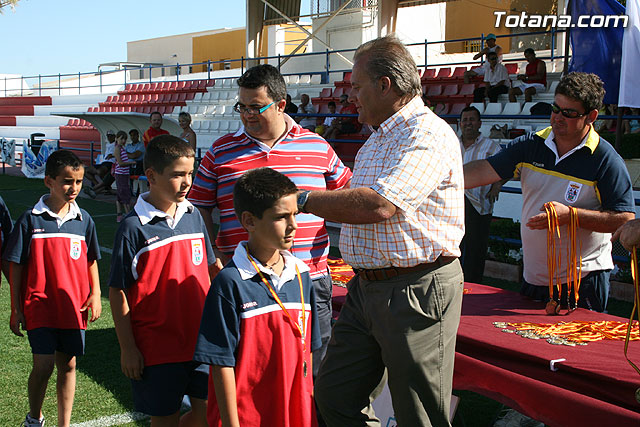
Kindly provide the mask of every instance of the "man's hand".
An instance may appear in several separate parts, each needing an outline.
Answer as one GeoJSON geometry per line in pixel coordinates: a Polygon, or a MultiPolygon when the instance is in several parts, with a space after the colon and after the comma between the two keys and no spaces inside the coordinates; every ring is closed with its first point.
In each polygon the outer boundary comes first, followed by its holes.
{"type": "MultiPolygon", "coordinates": [[[[543,204],[543,206],[539,209],[543,212],[528,219],[526,226],[533,230],[540,230],[548,228],[548,217],[543,204]]],[[[560,226],[568,224],[570,216],[569,207],[565,205],[558,202],[553,201],[551,202],[555,208],[558,218],[558,222],[560,226]]]]}
{"type": "Polygon", "coordinates": [[[487,194],[487,199],[491,202],[489,203],[494,203],[498,200],[502,185],[502,181],[500,181],[493,184],[492,185],[487,194]]]}
{"type": "Polygon", "coordinates": [[[141,380],[144,367],[144,360],[143,356],[137,347],[133,346],[134,347],[121,351],[121,369],[125,376],[131,379],[137,380],[141,380]]]}
{"type": "Polygon", "coordinates": [[[89,308],[91,309],[91,313],[90,322],[96,321],[101,315],[101,310],[102,310],[100,294],[91,293],[83,305],[80,310],[81,312],[86,310],[89,308]]]}
{"type": "Polygon", "coordinates": [[[10,318],[10,328],[13,333],[18,336],[22,337],[24,336],[20,329],[24,330],[26,325],[24,316],[21,310],[12,310],[10,318]]]}
{"type": "Polygon", "coordinates": [[[214,246],[213,251],[216,258],[215,263],[210,266],[211,277],[214,277],[231,259],[216,247],[214,246]]]}
{"type": "Polygon", "coordinates": [[[619,239],[624,248],[631,252],[634,246],[640,245],[640,219],[635,219],[628,222],[618,228],[611,238],[612,242],[619,239]]]}

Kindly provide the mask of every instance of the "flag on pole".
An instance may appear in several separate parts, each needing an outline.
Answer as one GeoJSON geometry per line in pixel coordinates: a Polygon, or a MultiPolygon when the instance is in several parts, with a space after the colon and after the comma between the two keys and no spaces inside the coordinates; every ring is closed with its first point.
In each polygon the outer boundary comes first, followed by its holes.
{"type": "Polygon", "coordinates": [[[622,56],[620,72],[619,106],[640,108],[640,4],[640,0],[627,0],[626,5],[626,13],[629,20],[624,32],[622,47],[622,56]]]}

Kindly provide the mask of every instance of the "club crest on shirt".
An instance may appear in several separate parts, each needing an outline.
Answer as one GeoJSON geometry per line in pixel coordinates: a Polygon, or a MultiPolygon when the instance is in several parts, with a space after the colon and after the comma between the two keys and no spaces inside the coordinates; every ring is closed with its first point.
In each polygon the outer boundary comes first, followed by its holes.
{"type": "Polygon", "coordinates": [[[201,240],[191,240],[192,257],[192,261],[194,265],[199,265],[202,263],[204,255],[203,252],[203,245],[201,240]]]}
{"type": "Polygon", "coordinates": [[[75,260],[79,259],[81,255],[81,240],[79,239],[70,239],[70,257],[75,260]]]}
{"type": "Polygon", "coordinates": [[[565,194],[565,200],[569,203],[574,203],[578,199],[582,186],[582,184],[575,182],[569,182],[565,194]]]}

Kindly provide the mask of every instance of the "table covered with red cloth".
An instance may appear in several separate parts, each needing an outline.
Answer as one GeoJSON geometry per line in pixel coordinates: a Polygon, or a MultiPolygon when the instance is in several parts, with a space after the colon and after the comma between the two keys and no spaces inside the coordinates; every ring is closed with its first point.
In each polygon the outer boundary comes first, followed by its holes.
{"type": "MultiPolygon", "coordinates": [[[[629,321],[612,315],[578,309],[568,315],[558,316],[547,316],[544,311],[544,304],[535,302],[514,292],[477,284],[465,283],[466,293],[463,298],[462,315],[457,337],[454,379],[454,389],[471,390],[503,403],[551,426],[640,426],[640,406],[635,397],[636,390],[640,388],[640,376],[627,362],[624,355],[624,341],[602,340],[582,346],[551,345],[545,339],[531,340],[512,333],[506,333],[495,327],[492,322],[514,322],[554,323],[562,321],[597,321],[604,320],[629,321]],[[562,358],[567,360],[555,364],[557,371],[550,370],[550,361],[562,358]]],[[[629,357],[636,365],[640,364],[640,341],[632,341],[629,346],[629,357]]]]}

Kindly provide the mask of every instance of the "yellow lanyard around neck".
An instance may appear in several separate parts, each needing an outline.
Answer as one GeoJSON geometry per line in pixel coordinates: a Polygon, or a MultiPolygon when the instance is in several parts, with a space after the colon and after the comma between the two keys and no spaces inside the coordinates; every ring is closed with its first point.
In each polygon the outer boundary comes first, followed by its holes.
{"type": "Polygon", "coordinates": [[[303,345],[306,352],[306,342],[305,338],[306,328],[306,314],[302,281],[297,265],[295,266],[300,292],[302,320],[302,325],[295,321],[286,308],[269,282],[264,276],[257,265],[247,251],[247,257],[265,285],[270,292],[273,298],[278,304],[282,310],[293,324],[296,326],[300,334],[303,345]]]}

